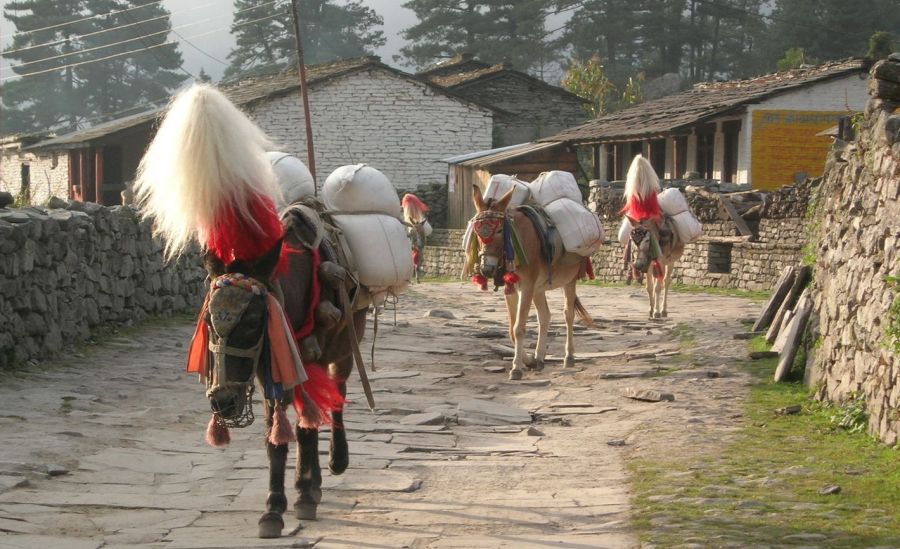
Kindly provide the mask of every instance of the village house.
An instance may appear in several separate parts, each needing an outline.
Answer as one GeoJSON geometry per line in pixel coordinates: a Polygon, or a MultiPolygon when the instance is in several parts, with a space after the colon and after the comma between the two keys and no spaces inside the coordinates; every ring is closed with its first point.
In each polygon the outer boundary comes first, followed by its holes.
{"type": "Polygon", "coordinates": [[[736,184],[747,184],[758,189],[773,189],[822,174],[831,139],[819,133],[837,123],[840,117],[863,111],[867,98],[867,63],[859,59],[849,59],[741,80],[697,84],[692,89],[618,111],[543,139],[547,142],[559,142],[590,149],[593,161],[592,178],[604,181],[622,180],[633,157],[640,153],[649,159],[661,178],[672,180],[691,174],[696,178],[736,184]]]}
{"type": "Polygon", "coordinates": [[[494,117],[492,147],[496,148],[529,142],[557,133],[587,120],[586,101],[571,92],[523,72],[514,69],[507,63],[491,65],[476,59],[470,54],[460,54],[451,59],[435,65],[418,73],[419,77],[474,101],[489,105],[502,111],[494,117]]]}
{"type": "Polygon", "coordinates": [[[23,195],[32,203],[44,203],[52,196],[67,196],[68,166],[68,156],[54,152],[40,153],[24,149],[53,135],[44,133],[27,135],[11,135],[0,138],[0,191],[8,192],[15,197],[23,195]]]}

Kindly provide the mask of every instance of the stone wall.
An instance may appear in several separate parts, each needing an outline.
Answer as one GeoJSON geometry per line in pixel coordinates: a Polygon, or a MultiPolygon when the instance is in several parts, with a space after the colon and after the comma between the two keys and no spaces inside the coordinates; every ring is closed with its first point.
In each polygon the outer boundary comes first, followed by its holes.
{"type": "Polygon", "coordinates": [[[28,165],[30,174],[30,204],[46,204],[51,197],[63,198],[68,197],[68,156],[65,152],[59,153],[42,153],[38,156],[34,153],[10,150],[5,150],[0,158],[0,190],[9,192],[18,199],[22,187],[21,183],[22,165],[28,165]]]}
{"type": "Polygon", "coordinates": [[[900,328],[897,309],[891,306],[900,299],[900,289],[890,287],[887,276],[900,276],[900,114],[894,114],[900,106],[900,55],[896,54],[874,66],[869,84],[873,97],[869,100],[856,142],[837,144],[828,163],[819,197],[820,230],[817,236],[813,292],[815,311],[812,330],[816,340],[814,356],[807,366],[807,382],[819,388],[817,394],[820,398],[841,402],[860,397],[864,397],[869,413],[869,431],[889,445],[896,445],[900,436],[900,354],[896,351],[899,341],[888,341],[888,327],[900,328]]]}
{"type": "Polygon", "coordinates": [[[433,183],[419,186],[414,192],[430,209],[428,216],[428,220],[432,227],[436,229],[446,227],[447,223],[447,186],[443,183],[433,183]]]}
{"type": "Polygon", "coordinates": [[[498,117],[494,124],[493,139],[493,147],[498,147],[529,142],[555,134],[585,122],[588,117],[583,107],[583,102],[573,95],[567,93],[560,89],[516,75],[515,72],[505,71],[494,77],[476,80],[473,82],[454,87],[453,91],[473,100],[499,108],[511,114],[498,117]]]}
{"type": "MultiPolygon", "coordinates": [[[[400,76],[386,69],[373,68],[312,86],[310,99],[318,179],[320,183],[338,166],[356,163],[366,163],[384,172],[400,191],[413,191],[421,185],[446,182],[446,166],[438,160],[451,156],[491,148],[493,113],[487,109],[447,95],[422,82],[400,76]]],[[[246,109],[251,118],[283,149],[305,159],[306,144],[302,106],[295,92],[250,106],[246,109]]]]}
{"type": "Polygon", "coordinates": [[[69,202],[64,209],[25,208],[19,209],[0,209],[0,326],[0,368],[54,356],[64,349],[89,338],[94,330],[106,326],[125,325],[157,315],[166,315],[185,310],[197,311],[202,299],[206,274],[196,257],[186,257],[169,266],[164,264],[160,244],[151,237],[149,223],[139,221],[134,210],[127,206],[104,207],[91,203],[69,202]]]}

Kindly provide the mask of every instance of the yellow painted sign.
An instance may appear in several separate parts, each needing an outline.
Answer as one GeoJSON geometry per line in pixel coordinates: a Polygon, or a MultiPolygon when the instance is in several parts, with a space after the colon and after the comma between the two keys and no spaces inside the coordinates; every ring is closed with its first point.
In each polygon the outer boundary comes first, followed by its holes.
{"type": "Polygon", "coordinates": [[[817,133],[837,124],[840,117],[849,114],[845,112],[777,110],[758,110],[753,112],[752,125],[751,177],[750,181],[754,188],[765,189],[773,189],[794,183],[798,174],[805,174],[809,177],[816,177],[823,173],[826,158],[832,142],[829,136],[816,136],[817,133]]]}

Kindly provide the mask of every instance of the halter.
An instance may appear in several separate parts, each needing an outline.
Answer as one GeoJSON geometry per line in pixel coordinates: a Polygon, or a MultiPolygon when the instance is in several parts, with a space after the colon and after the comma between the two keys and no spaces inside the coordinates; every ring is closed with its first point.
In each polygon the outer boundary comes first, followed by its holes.
{"type": "MultiPolygon", "coordinates": [[[[244,395],[243,406],[239,413],[231,414],[227,418],[222,415],[223,411],[213,408],[213,414],[216,422],[223,427],[243,428],[252,424],[255,418],[253,411],[252,399],[255,388],[254,380],[266,341],[266,330],[263,329],[259,339],[251,348],[241,348],[230,346],[224,343],[228,338],[216,334],[217,343],[211,337],[208,348],[213,358],[214,375],[207,376],[207,397],[214,403],[213,397],[218,393],[225,390],[244,395]],[[248,381],[227,381],[226,356],[245,358],[253,360],[253,368],[248,381]]],[[[213,280],[210,287],[210,298],[213,293],[223,288],[233,287],[242,289],[265,300],[268,294],[268,288],[257,280],[240,273],[227,273],[213,280]]]]}
{"type": "MultiPolygon", "coordinates": [[[[498,233],[502,232],[502,240],[500,254],[498,258],[498,271],[495,277],[495,290],[502,285],[507,293],[515,292],[515,286],[519,281],[519,277],[515,270],[516,250],[515,237],[509,217],[505,212],[499,212],[491,210],[486,210],[477,214],[472,221],[472,230],[483,246],[491,245],[498,233]]],[[[478,270],[473,280],[483,290],[487,290],[487,278],[478,270]]],[[[477,255],[480,265],[480,258],[488,256],[480,246],[477,255]]]]}
{"type": "Polygon", "coordinates": [[[481,242],[485,245],[491,244],[497,232],[503,228],[508,219],[506,214],[502,212],[497,212],[490,210],[486,210],[476,215],[473,219],[473,231],[481,242]]]}
{"type": "Polygon", "coordinates": [[[632,274],[636,278],[637,269],[634,265],[634,253],[632,249],[632,244],[640,246],[646,237],[650,239],[649,259],[650,261],[649,267],[652,269],[652,273],[655,278],[663,278],[663,272],[659,259],[662,254],[658,240],[650,230],[641,225],[636,225],[632,228],[629,242],[625,251],[625,258],[626,266],[632,270],[632,274]]]}

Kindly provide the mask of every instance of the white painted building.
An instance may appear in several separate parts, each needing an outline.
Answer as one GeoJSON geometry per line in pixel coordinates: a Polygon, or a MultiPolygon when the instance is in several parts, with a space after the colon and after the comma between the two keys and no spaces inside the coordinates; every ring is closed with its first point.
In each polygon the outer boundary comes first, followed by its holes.
{"type": "Polygon", "coordinates": [[[24,192],[31,204],[44,204],[53,196],[64,198],[68,196],[68,156],[57,152],[39,152],[28,150],[28,147],[41,139],[48,137],[46,134],[35,136],[12,136],[0,139],[0,191],[10,192],[17,200],[24,192]]]}
{"type": "Polygon", "coordinates": [[[862,111],[868,99],[866,66],[863,61],[853,59],[741,80],[696,85],[692,89],[607,115],[543,140],[593,148],[594,179],[622,180],[634,155],[642,154],[649,159],[662,179],[681,179],[692,172],[704,179],[751,185],[755,188],[771,189],[822,173],[831,139],[816,134],[837,124],[840,118],[862,111]]]}

